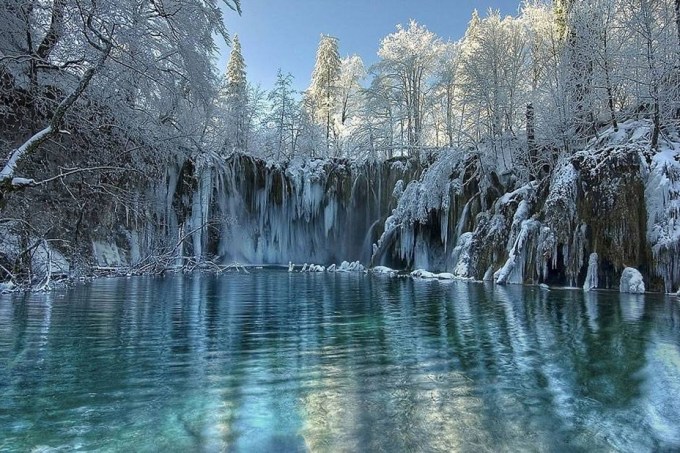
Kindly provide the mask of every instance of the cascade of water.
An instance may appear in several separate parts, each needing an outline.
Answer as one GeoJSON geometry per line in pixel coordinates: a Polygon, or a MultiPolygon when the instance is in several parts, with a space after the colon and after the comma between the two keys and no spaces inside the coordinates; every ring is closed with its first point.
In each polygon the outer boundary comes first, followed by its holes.
{"type": "MultiPolygon", "coordinates": [[[[353,166],[346,162],[317,160],[294,162],[284,168],[243,156],[233,156],[207,169],[197,168],[195,178],[199,181],[192,194],[190,219],[186,223],[184,232],[215,219],[220,224],[219,233],[210,238],[201,228],[192,235],[193,254],[198,259],[199,255],[215,254],[227,262],[262,264],[275,264],[304,261],[328,264],[345,260],[364,260],[367,264],[372,240],[380,226],[393,202],[385,204],[381,198],[383,193],[392,193],[392,187],[381,187],[395,180],[389,174],[394,170],[387,164],[368,164],[353,166]]],[[[395,172],[397,176],[402,176],[407,169],[395,172]]]]}
{"type": "Polygon", "coordinates": [[[461,237],[464,232],[463,230],[467,224],[470,211],[470,207],[472,203],[476,196],[472,196],[465,204],[463,210],[457,224],[456,229],[456,240],[461,237]]]}
{"type": "Polygon", "coordinates": [[[583,288],[585,292],[597,288],[598,284],[598,263],[599,259],[597,253],[591,253],[589,257],[589,261],[588,266],[587,273],[583,288]]]}

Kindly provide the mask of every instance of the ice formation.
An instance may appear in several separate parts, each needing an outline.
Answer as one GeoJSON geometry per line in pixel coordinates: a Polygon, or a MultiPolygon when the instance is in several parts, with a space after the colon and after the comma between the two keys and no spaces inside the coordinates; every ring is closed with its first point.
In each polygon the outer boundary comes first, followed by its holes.
{"type": "Polygon", "coordinates": [[[619,290],[622,293],[643,294],[645,291],[645,287],[642,274],[636,269],[630,267],[626,267],[623,271],[621,276],[619,290]]]}
{"type": "Polygon", "coordinates": [[[645,198],[647,209],[647,238],[651,247],[654,262],[653,271],[655,275],[659,276],[663,279],[665,292],[670,292],[680,284],[680,144],[674,144],[663,149],[652,157],[645,192],[645,198]]]}
{"type": "Polygon", "coordinates": [[[354,163],[344,160],[295,160],[284,166],[271,164],[244,155],[234,155],[226,159],[207,153],[168,170],[165,181],[153,190],[159,208],[156,215],[163,234],[152,231],[138,237],[139,249],[148,251],[154,248],[153,238],[164,236],[169,247],[175,244],[178,265],[188,256],[196,260],[209,259],[250,264],[280,264],[305,261],[328,264],[346,259],[368,263],[372,245],[380,232],[374,227],[384,223],[385,215],[397,202],[391,195],[397,180],[409,179],[415,170],[408,162],[397,165],[393,162],[376,163],[370,162],[354,163]]]}
{"type": "MultiPolygon", "coordinates": [[[[133,266],[151,255],[169,252],[178,268],[188,261],[212,260],[223,263],[270,264],[315,263],[332,272],[372,271],[392,275],[392,269],[428,269],[414,274],[418,278],[447,275],[457,278],[492,280],[498,283],[546,283],[591,288],[616,286],[626,262],[646,270],[670,292],[680,287],[680,139],[662,141],[658,152],[648,151],[649,121],[622,121],[618,131],[604,131],[581,151],[559,158],[548,180],[522,181],[510,173],[497,174],[483,165],[484,149],[479,154],[443,149],[431,163],[402,159],[383,162],[352,162],[341,159],[297,159],[287,164],[273,164],[240,154],[226,158],[206,153],[168,167],[165,177],[151,189],[156,206],[146,215],[154,221],[129,225],[91,243],[92,255],[98,265],[133,266]]],[[[146,205],[132,199],[131,209],[146,205]]],[[[319,269],[308,264],[303,270],[319,269]]]]}
{"type": "Polygon", "coordinates": [[[597,253],[591,253],[589,257],[587,275],[583,287],[584,291],[589,291],[598,287],[598,268],[599,258],[597,253]]]}

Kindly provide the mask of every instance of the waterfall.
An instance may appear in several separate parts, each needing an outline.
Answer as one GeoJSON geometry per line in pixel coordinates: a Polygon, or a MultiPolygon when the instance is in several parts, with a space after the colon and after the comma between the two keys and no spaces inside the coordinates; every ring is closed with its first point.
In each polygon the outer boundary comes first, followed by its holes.
{"type": "Polygon", "coordinates": [[[599,259],[597,253],[591,253],[589,257],[587,273],[583,288],[585,292],[598,287],[598,265],[599,259]]]}
{"type": "Polygon", "coordinates": [[[344,261],[367,261],[371,254],[372,238],[382,233],[378,230],[396,203],[397,199],[383,199],[383,194],[392,194],[394,186],[398,180],[411,178],[412,171],[408,165],[394,165],[388,162],[355,164],[342,160],[296,160],[285,166],[273,165],[248,156],[236,155],[224,159],[213,156],[193,166],[193,175],[168,175],[167,207],[185,206],[186,215],[176,214],[173,238],[191,232],[189,244],[182,248],[191,249],[191,255],[196,261],[208,257],[217,257],[224,263],[261,264],[284,264],[290,261],[329,264],[344,261]]]}

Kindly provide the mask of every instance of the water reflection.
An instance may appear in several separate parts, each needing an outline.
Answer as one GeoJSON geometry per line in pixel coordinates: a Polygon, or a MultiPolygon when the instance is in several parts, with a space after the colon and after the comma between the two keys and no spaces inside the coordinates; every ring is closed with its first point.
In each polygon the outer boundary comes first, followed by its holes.
{"type": "Polygon", "coordinates": [[[0,298],[0,364],[0,421],[0,450],[27,450],[38,448],[133,450],[250,451],[385,451],[610,450],[637,451],[680,448],[680,403],[680,313],[677,301],[653,296],[623,296],[616,293],[572,291],[450,282],[431,282],[352,275],[317,275],[264,271],[215,277],[202,276],[103,280],[62,293],[0,298]]]}

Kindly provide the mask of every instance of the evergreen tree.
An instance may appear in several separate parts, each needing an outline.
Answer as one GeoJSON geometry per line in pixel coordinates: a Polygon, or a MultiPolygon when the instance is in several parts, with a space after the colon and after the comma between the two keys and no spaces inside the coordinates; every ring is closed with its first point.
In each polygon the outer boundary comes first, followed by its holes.
{"type": "Polygon", "coordinates": [[[238,35],[235,35],[226,72],[224,89],[226,122],[227,127],[225,141],[225,145],[236,149],[242,151],[246,150],[247,124],[246,125],[248,101],[245,63],[241,51],[241,47],[238,35]]]}
{"type": "Polygon", "coordinates": [[[333,121],[332,114],[338,101],[337,94],[342,64],[338,49],[338,40],[334,37],[322,35],[317,52],[315,66],[313,71],[311,84],[306,94],[306,104],[312,109],[311,116],[317,123],[325,127],[326,147],[330,149],[331,136],[333,129],[333,121]]]}

